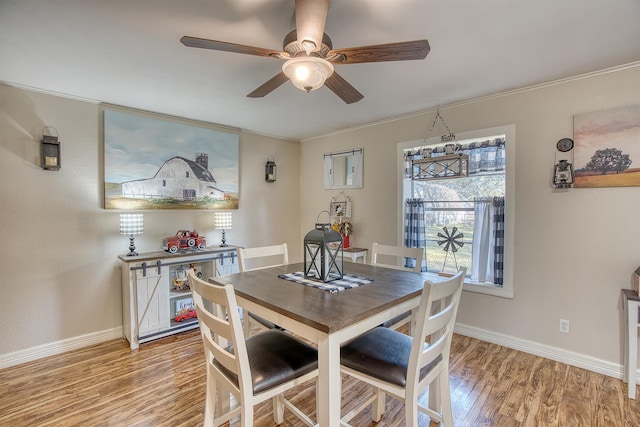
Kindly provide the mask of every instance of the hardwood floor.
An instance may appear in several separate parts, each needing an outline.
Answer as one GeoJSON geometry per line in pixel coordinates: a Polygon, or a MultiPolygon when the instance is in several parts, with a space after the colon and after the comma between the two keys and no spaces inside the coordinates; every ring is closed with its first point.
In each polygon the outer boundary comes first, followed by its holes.
{"type": "MultiPolygon", "coordinates": [[[[200,426],[203,421],[205,369],[199,331],[195,330],[142,345],[139,351],[130,351],[126,340],[117,340],[5,369],[0,371],[0,426],[20,427],[25,426],[200,426]]],[[[454,335],[450,371],[451,390],[455,426],[640,426],[640,403],[626,398],[626,384],[619,380],[467,337],[454,335]]],[[[403,405],[388,397],[387,409],[381,423],[370,422],[370,414],[367,410],[352,421],[354,426],[404,427],[403,405]]],[[[287,393],[287,397],[315,418],[315,386],[312,380],[287,393]]],[[[369,392],[367,385],[346,379],[343,383],[343,412],[352,407],[369,392]]],[[[267,402],[256,408],[255,426],[274,426],[271,411],[271,403],[267,402]]],[[[298,425],[296,418],[286,411],[284,425],[298,425]]],[[[420,426],[430,426],[428,417],[421,415],[420,426]]],[[[238,426],[240,422],[234,421],[231,426],[238,426]]]]}

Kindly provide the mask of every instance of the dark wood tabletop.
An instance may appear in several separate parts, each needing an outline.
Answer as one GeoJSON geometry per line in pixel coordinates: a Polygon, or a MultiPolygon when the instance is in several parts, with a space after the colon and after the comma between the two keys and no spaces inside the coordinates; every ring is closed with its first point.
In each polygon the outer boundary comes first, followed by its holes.
{"type": "Polygon", "coordinates": [[[325,333],[332,333],[381,311],[420,295],[425,280],[439,281],[443,279],[436,274],[430,273],[419,273],[398,270],[357,263],[344,263],[344,272],[372,279],[372,283],[365,284],[358,287],[334,293],[279,278],[278,275],[305,270],[302,263],[281,266],[210,278],[213,283],[233,285],[237,295],[325,333]]]}

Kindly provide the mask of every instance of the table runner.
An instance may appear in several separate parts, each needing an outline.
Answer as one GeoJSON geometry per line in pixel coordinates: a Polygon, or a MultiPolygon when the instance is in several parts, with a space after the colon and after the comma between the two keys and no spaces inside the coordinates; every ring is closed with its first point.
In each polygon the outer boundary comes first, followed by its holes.
{"type": "Polygon", "coordinates": [[[337,279],[327,283],[314,279],[305,277],[302,271],[278,275],[278,277],[287,280],[302,284],[308,286],[327,291],[331,293],[335,293],[360,286],[366,284],[370,283],[374,280],[368,278],[344,273],[342,279],[337,279]]]}

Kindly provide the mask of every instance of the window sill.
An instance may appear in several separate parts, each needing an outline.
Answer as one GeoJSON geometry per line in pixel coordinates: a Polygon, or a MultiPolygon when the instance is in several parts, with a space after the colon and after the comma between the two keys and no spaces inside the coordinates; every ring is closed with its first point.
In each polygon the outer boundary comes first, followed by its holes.
{"type": "Polygon", "coordinates": [[[513,299],[513,290],[509,288],[501,287],[496,286],[496,285],[472,281],[467,279],[464,284],[463,290],[471,292],[478,293],[500,297],[504,298],[513,299]]]}

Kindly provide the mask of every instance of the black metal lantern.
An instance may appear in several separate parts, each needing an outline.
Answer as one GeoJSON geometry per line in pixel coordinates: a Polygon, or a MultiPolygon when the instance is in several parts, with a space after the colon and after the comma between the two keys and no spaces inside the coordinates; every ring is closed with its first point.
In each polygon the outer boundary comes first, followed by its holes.
{"type": "Polygon", "coordinates": [[[574,181],[574,175],[573,168],[572,164],[566,160],[561,160],[555,165],[554,172],[553,183],[557,189],[572,188],[574,181]]]}
{"type": "Polygon", "coordinates": [[[44,130],[49,129],[55,130],[55,128],[49,126],[44,129],[41,142],[41,167],[46,170],[53,170],[58,171],[61,167],[61,161],[60,142],[57,135],[53,136],[48,135],[44,135],[44,130]]]}
{"type": "Polygon", "coordinates": [[[318,279],[327,282],[343,278],[343,243],[342,236],[337,232],[331,228],[330,224],[326,223],[316,223],[314,230],[308,232],[304,239],[304,277],[318,279]]]}
{"type": "Polygon", "coordinates": [[[265,181],[269,183],[272,183],[276,181],[276,169],[277,167],[274,159],[273,156],[269,156],[267,161],[265,165],[265,181]]]}

